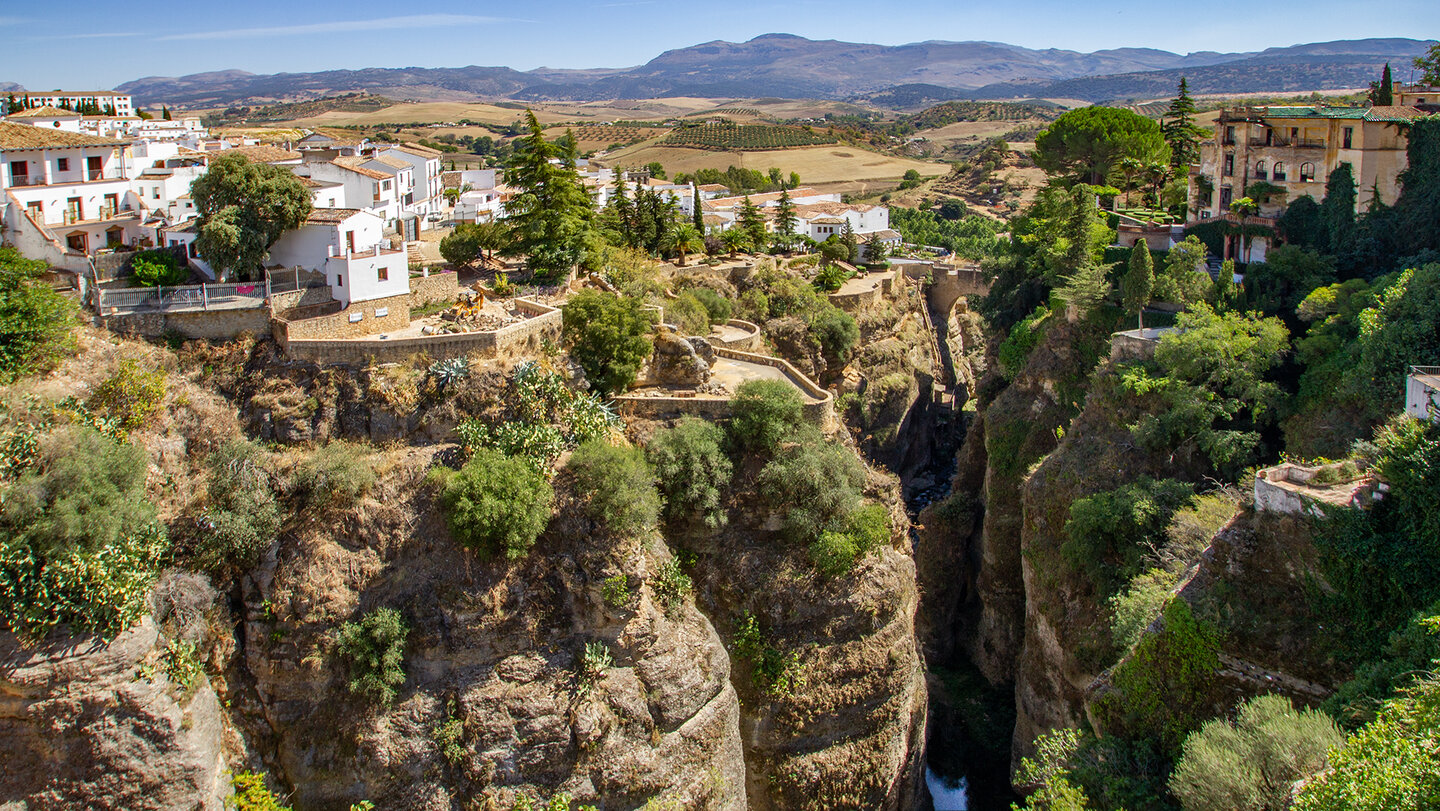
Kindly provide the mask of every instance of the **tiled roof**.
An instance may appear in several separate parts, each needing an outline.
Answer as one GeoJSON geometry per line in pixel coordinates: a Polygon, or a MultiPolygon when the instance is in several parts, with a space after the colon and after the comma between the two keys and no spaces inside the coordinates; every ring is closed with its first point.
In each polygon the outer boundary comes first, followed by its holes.
{"type": "Polygon", "coordinates": [[[1359,120],[1365,118],[1366,108],[1299,106],[1274,106],[1261,108],[1265,117],[1280,118],[1311,118],[1334,119],[1352,119],[1359,120]]]}
{"type": "Polygon", "coordinates": [[[374,161],[397,170],[411,169],[413,167],[410,163],[400,159],[387,157],[382,155],[371,158],[374,161]]]}
{"type": "Polygon", "coordinates": [[[343,184],[338,182],[317,180],[310,177],[302,176],[296,176],[306,188],[312,189],[341,187],[343,184]]]}
{"type": "Polygon", "coordinates": [[[42,106],[9,114],[5,119],[43,119],[64,117],[69,118],[81,118],[80,113],[47,105],[42,106]]]}
{"type": "Polygon", "coordinates": [[[426,158],[438,158],[443,154],[439,151],[415,144],[406,143],[391,148],[426,158]]]}
{"type": "Polygon", "coordinates": [[[714,192],[718,192],[723,191],[728,192],[730,189],[722,184],[704,184],[697,186],[701,191],[714,192]]]}
{"type": "Polygon", "coordinates": [[[892,229],[882,229],[882,230],[859,235],[867,241],[876,239],[884,241],[900,239],[902,235],[899,232],[892,229]]]}
{"type": "Polygon", "coordinates": [[[338,157],[330,162],[333,164],[373,179],[390,179],[394,173],[387,173],[368,168],[362,165],[368,159],[352,157],[338,157]]]}
{"type": "MultiPolygon", "coordinates": [[[[741,205],[745,196],[733,196],[724,198],[718,198],[708,201],[708,205],[712,205],[717,208],[726,208],[741,205]]],[[[781,195],[780,191],[749,195],[751,203],[758,206],[768,203],[778,201],[781,195]]],[[[789,190],[789,195],[792,199],[796,197],[806,197],[819,194],[818,190],[808,187],[801,187],[796,189],[789,190]]]]}
{"type": "Polygon", "coordinates": [[[1426,117],[1427,113],[1413,106],[1373,106],[1366,111],[1365,120],[1370,121],[1409,121],[1426,117]]]}
{"type": "Polygon", "coordinates": [[[349,208],[313,208],[307,219],[307,224],[338,224],[359,213],[361,209],[349,208]]]}
{"type": "Polygon", "coordinates": [[[270,145],[254,145],[233,147],[215,154],[225,155],[230,154],[241,155],[256,163],[273,163],[291,161],[300,161],[304,157],[301,153],[270,145]]]}
{"type": "Polygon", "coordinates": [[[5,121],[0,121],[0,149],[30,149],[56,147],[77,147],[88,146],[119,147],[130,142],[72,132],[5,121]]]}

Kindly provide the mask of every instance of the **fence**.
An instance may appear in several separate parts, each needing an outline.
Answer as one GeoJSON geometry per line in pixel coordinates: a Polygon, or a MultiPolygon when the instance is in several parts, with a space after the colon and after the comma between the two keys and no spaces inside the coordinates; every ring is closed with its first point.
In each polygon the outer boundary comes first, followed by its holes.
{"type": "Polygon", "coordinates": [[[96,307],[102,314],[121,311],[148,310],[171,311],[208,311],[214,309],[242,309],[262,306],[272,293],[326,286],[324,282],[301,278],[299,274],[283,273],[273,277],[268,275],[265,282],[224,283],[166,287],[162,286],[138,288],[96,289],[96,307]]]}

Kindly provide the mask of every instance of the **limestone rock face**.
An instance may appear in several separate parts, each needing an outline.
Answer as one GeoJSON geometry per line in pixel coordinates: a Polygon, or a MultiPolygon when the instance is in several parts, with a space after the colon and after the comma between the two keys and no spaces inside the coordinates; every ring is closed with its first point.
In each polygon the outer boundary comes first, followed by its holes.
{"type": "Polygon", "coordinates": [[[651,376],[656,383],[686,386],[697,386],[709,382],[715,351],[704,338],[686,339],[673,330],[662,328],[657,331],[652,359],[651,376]]]}
{"type": "Polygon", "coordinates": [[[730,683],[730,660],[711,624],[688,601],[664,605],[648,583],[669,553],[664,543],[609,540],[568,504],[523,561],[483,560],[456,545],[423,494],[423,463],[400,471],[338,527],[321,522],[283,544],[254,574],[247,590],[246,663],[257,697],[252,734],[273,775],[295,789],[294,802],[304,808],[342,808],[365,799],[387,809],[460,809],[491,799],[507,808],[521,792],[545,800],[559,793],[603,807],[638,807],[653,799],[687,809],[744,809],[745,775],[737,695],[730,683]],[[346,664],[329,643],[336,626],[381,606],[400,609],[411,629],[405,664],[407,679],[389,708],[346,689],[346,664]],[[594,680],[581,676],[587,644],[608,651],[612,663],[594,680]],[[622,575],[629,595],[602,597],[602,582],[622,575]],[[446,725],[455,734],[442,744],[446,725]]]}
{"type": "Polygon", "coordinates": [[[209,683],[201,683],[189,696],[160,672],[147,679],[140,674],[141,664],[154,653],[160,636],[149,618],[107,643],[91,638],[64,638],[52,644],[26,649],[10,635],[0,640],[0,808],[39,811],[43,809],[189,810],[221,811],[229,791],[222,755],[223,725],[221,707],[209,683]]]}

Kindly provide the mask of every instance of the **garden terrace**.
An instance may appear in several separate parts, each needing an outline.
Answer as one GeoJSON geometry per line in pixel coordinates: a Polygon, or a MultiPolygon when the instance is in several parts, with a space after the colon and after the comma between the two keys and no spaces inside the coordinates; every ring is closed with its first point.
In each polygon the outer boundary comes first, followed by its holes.
{"type": "Polygon", "coordinates": [[[1309,466],[1287,463],[1257,471],[1254,484],[1254,501],[1256,510],[1281,513],[1323,515],[1327,507],[1361,508],[1383,498],[1388,486],[1367,473],[1352,461],[1316,466],[1309,466]]]}
{"type": "Polygon", "coordinates": [[[710,381],[702,387],[671,385],[641,385],[615,398],[617,410],[625,415],[656,418],[678,415],[695,415],[714,419],[730,416],[733,395],[740,385],[755,380],[782,380],[796,387],[801,394],[804,413],[811,421],[828,428],[834,420],[833,396],[782,359],[714,346],[715,361],[711,368],[710,381]]]}

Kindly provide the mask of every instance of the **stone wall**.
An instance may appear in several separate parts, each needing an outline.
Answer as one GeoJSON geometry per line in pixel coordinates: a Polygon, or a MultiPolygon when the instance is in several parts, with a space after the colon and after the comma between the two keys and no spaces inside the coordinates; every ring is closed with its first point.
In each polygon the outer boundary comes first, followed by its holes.
{"type": "Polygon", "coordinates": [[[745,330],[746,335],[728,340],[722,340],[713,336],[706,338],[715,346],[728,348],[740,351],[752,352],[763,347],[763,339],[758,325],[750,322],[738,319],[731,319],[725,324],[730,327],[745,330]]]}
{"type": "Polygon", "coordinates": [[[230,340],[244,333],[263,335],[270,327],[270,317],[266,308],[257,306],[243,309],[221,309],[206,311],[146,311],[101,317],[104,326],[111,331],[122,334],[149,337],[159,337],[169,333],[177,333],[189,339],[230,340]]]}
{"type": "MultiPolygon", "coordinates": [[[[669,396],[652,396],[622,395],[615,398],[618,410],[623,414],[651,418],[660,418],[682,415],[695,415],[717,420],[731,415],[731,400],[704,396],[689,392],[678,392],[669,396]]],[[[834,426],[833,398],[830,392],[817,385],[788,362],[779,358],[736,350],[717,345],[713,347],[717,356],[773,367],[782,370],[791,381],[800,388],[807,401],[803,404],[803,413],[808,420],[827,430],[834,426]]]]}
{"type": "Polygon", "coordinates": [[[524,321],[495,331],[385,339],[304,338],[285,334],[277,326],[276,337],[289,358],[323,364],[361,365],[372,362],[397,362],[416,355],[424,355],[436,360],[476,354],[492,357],[514,357],[539,353],[545,339],[559,341],[562,318],[561,310],[524,299],[516,299],[517,307],[533,316],[524,321]]]}
{"type": "Polygon", "coordinates": [[[312,317],[303,313],[328,304],[337,304],[328,286],[313,286],[290,291],[272,293],[270,300],[271,309],[273,314],[286,320],[294,320],[304,317],[312,317]]]}
{"type": "Polygon", "coordinates": [[[358,338],[363,336],[401,330],[409,325],[409,293],[375,300],[354,303],[332,314],[292,320],[276,317],[277,340],[282,333],[289,340],[358,338]],[[352,320],[356,314],[361,316],[359,320],[352,320]]]}
{"type": "Polygon", "coordinates": [[[452,303],[457,300],[459,293],[458,275],[453,272],[436,272],[426,276],[410,276],[410,307],[418,309],[434,303],[452,303]]]}
{"type": "MultiPolygon", "coordinates": [[[[99,254],[93,257],[96,279],[101,284],[130,275],[132,261],[140,251],[118,251],[111,253],[99,254]]],[[[180,246],[148,249],[171,252],[180,267],[187,267],[189,260],[185,247],[180,246]]]]}

